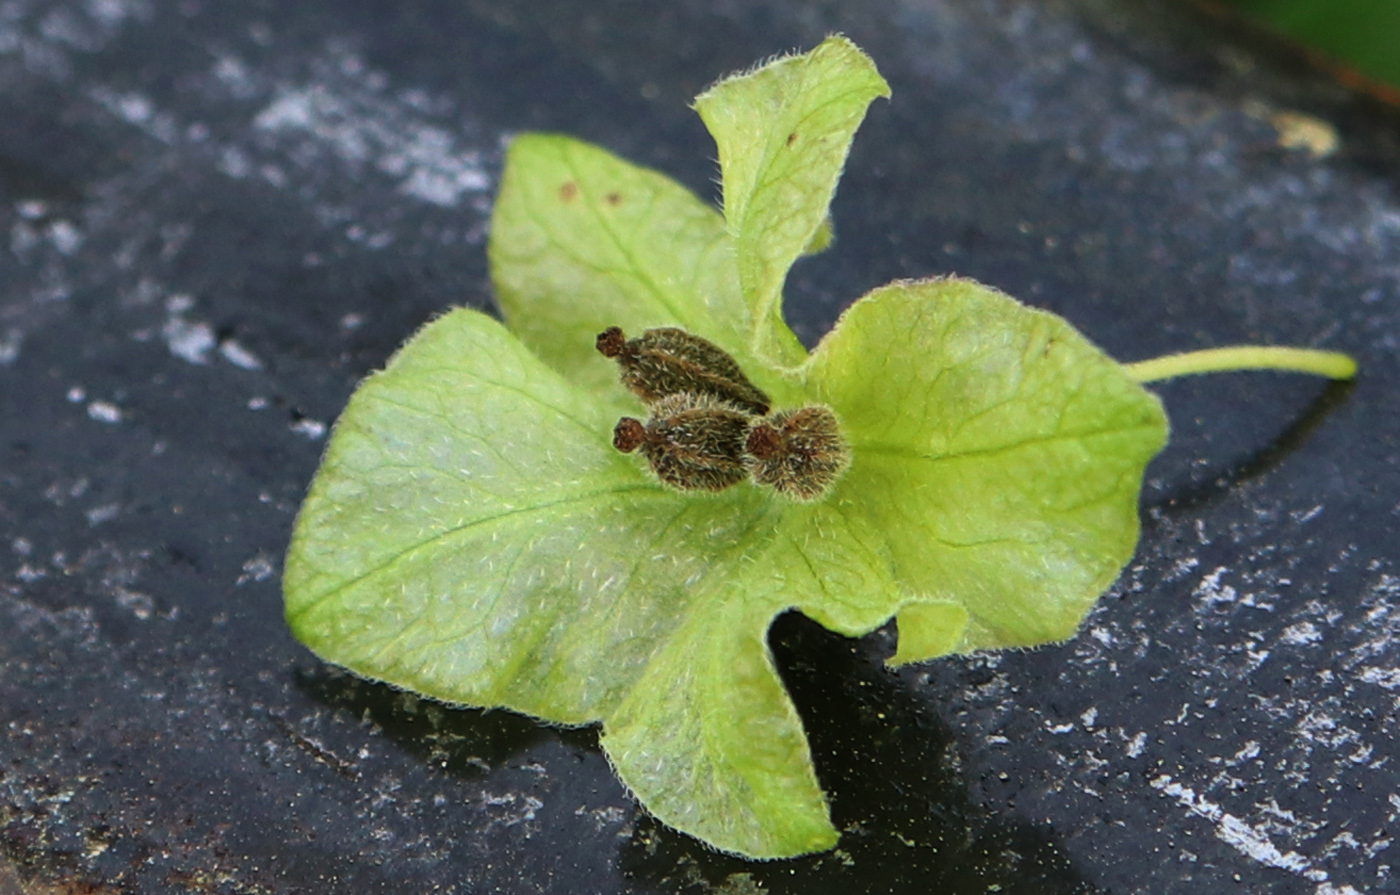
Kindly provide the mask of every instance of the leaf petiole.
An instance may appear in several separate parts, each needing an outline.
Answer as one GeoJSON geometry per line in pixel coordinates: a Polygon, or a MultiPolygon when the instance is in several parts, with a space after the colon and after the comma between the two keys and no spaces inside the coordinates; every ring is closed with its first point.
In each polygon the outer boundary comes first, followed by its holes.
{"type": "Polygon", "coordinates": [[[1173,354],[1124,365],[1128,376],[1139,383],[1153,382],[1187,375],[1248,370],[1273,370],[1314,374],[1337,380],[1352,379],[1357,371],[1357,363],[1348,355],[1337,352],[1288,347],[1244,345],[1216,348],[1173,354]]]}

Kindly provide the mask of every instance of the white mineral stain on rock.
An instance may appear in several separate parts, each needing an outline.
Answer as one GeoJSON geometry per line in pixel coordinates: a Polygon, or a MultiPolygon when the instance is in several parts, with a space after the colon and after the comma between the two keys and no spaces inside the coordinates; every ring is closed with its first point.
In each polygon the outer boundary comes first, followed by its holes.
{"type": "Polygon", "coordinates": [[[149,121],[155,112],[155,105],[148,97],[135,93],[127,93],[113,97],[113,109],[126,121],[133,124],[139,124],[149,121]]]}
{"type": "Polygon", "coordinates": [[[1300,524],[1310,522],[1319,516],[1324,510],[1324,505],[1318,504],[1307,510],[1295,511],[1290,514],[1294,521],[1300,524]]]}
{"type": "Polygon", "coordinates": [[[193,299],[186,295],[172,295],[167,299],[166,306],[168,316],[162,328],[162,335],[173,355],[192,364],[206,366],[209,362],[209,354],[215,348],[217,341],[212,327],[205,322],[187,320],[184,314],[193,307],[193,299]]]}
{"type": "Polygon", "coordinates": [[[32,565],[28,563],[22,563],[14,574],[15,578],[23,583],[33,583],[47,577],[46,571],[41,568],[32,565]]]}
{"type": "Polygon", "coordinates": [[[61,255],[72,256],[83,244],[83,235],[73,223],[67,220],[60,219],[49,225],[47,233],[50,242],[61,255]]]}
{"type": "Polygon", "coordinates": [[[210,351],[214,348],[216,341],[212,328],[206,323],[189,321],[176,317],[167,321],[161,331],[172,354],[192,364],[201,365],[208,364],[210,351]]]}
{"type": "Polygon", "coordinates": [[[99,422],[110,424],[115,424],[120,422],[122,418],[122,411],[118,406],[110,402],[99,400],[90,403],[87,408],[87,415],[92,419],[99,422]]]}
{"type": "Polygon", "coordinates": [[[304,418],[291,423],[289,429],[312,440],[319,440],[325,436],[327,429],[326,424],[320,421],[308,418],[304,418]]]}
{"type": "Polygon", "coordinates": [[[1147,738],[1145,732],[1138,731],[1127,743],[1125,749],[1126,755],[1130,758],[1139,758],[1144,752],[1147,738]]]}
{"type": "Polygon", "coordinates": [[[227,146],[222,149],[216,167],[223,173],[235,179],[244,179],[252,172],[252,164],[247,155],[239,148],[235,146],[227,146]]]}
{"type": "Polygon", "coordinates": [[[89,527],[95,527],[113,519],[119,515],[121,507],[119,503],[110,503],[91,508],[85,513],[89,527]]]}
{"type": "MultiPolygon", "coordinates": [[[[294,155],[308,156],[324,149],[348,164],[369,166],[397,180],[399,192],[440,207],[457,207],[465,194],[483,194],[492,186],[478,150],[458,147],[458,139],[444,126],[422,120],[417,108],[383,98],[364,75],[358,89],[335,89],[325,84],[284,86],[253,121],[257,130],[300,141],[300,146],[290,148],[294,155]]],[[[351,74],[359,70],[351,65],[351,74]]]]}
{"type": "Polygon", "coordinates": [[[1400,688],[1400,669],[1392,668],[1368,667],[1361,669],[1357,677],[1364,682],[1377,685],[1389,690],[1400,688]]]}
{"type": "Polygon", "coordinates": [[[118,606],[129,611],[139,620],[148,620],[154,612],[154,601],[149,595],[120,586],[114,586],[113,595],[118,606]]]}
{"type": "Polygon", "coordinates": [[[1235,816],[1224,811],[1221,806],[1197,794],[1193,790],[1174,781],[1167,775],[1161,775],[1148,782],[1151,787],[1174,799],[1192,813],[1213,823],[1217,837],[1227,844],[1260,863],[1295,873],[1315,882],[1323,882],[1329,877],[1325,871],[1314,869],[1311,861],[1294,851],[1283,852],[1273,845],[1265,833],[1235,816]]]}
{"type": "Polygon", "coordinates": [[[1233,766],[1250,761],[1258,756],[1261,751],[1261,747],[1258,741],[1252,740],[1245,744],[1241,749],[1236,752],[1228,763],[1233,766]]]}
{"type": "Polygon", "coordinates": [[[276,571],[273,560],[265,553],[260,553],[242,563],[242,572],[236,581],[237,586],[252,582],[259,582],[267,580],[275,575],[276,571]]]}
{"type": "Polygon", "coordinates": [[[0,333],[0,366],[10,366],[19,358],[24,337],[24,333],[16,327],[8,327],[0,333]]]}
{"type": "Polygon", "coordinates": [[[89,15],[102,24],[111,27],[119,25],[129,17],[143,16],[149,12],[146,2],[128,2],[128,0],[87,0],[86,7],[89,15]]]}
{"type": "Polygon", "coordinates": [[[1234,602],[1238,597],[1238,593],[1234,587],[1221,583],[1221,578],[1230,571],[1228,567],[1218,567],[1203,578],[1193,592],[1193,596],[1201,600],[1204,605],[1208,607],[1221,603],[1234,602]]]}
{"type": "Polygon", "coordinates": [[[237,56],[226,54],[219,56],[214,68],[214,76],[231,91],[236,98],[247,99],[257,95],[257,84],[245,62],[237,56]]]}
{"type": "Polygon", "coordinates": [[[153,100],[142,94],[134,92],[119,93],[99,84],[85,91],[89,98],[103,106],[121,120],[165,144],[174,144],[184,129],[178,125],[170,113],[160,111],[153,100]]]}
{"type": "Polygon", "coordinates": [[[263,363],[258,357],[235,340],[231,339],[226,339],[219,344],[219,352],[229,363],[246,370],[254,371],[263,369],[263,363]]]}
{"type": "Polygon", "coordinates": [[[1287,644],[1306,645],[1322,641],[1323,635],[1314,623],[1305,621],[1294,624],[1285,629],[1280,638],[1281,642],[1287,644]]]}

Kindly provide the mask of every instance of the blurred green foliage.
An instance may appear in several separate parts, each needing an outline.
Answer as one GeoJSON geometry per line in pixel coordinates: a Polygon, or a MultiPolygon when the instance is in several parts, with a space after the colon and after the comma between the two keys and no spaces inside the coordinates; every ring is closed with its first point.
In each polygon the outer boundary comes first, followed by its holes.
{"type": "Polygon", "coordinates": [[[1323,52],[1374,79],[1400,87],[1400,0],[1229,0],[1236,8],[1261,20],[1279,31],[1323,52]]]}

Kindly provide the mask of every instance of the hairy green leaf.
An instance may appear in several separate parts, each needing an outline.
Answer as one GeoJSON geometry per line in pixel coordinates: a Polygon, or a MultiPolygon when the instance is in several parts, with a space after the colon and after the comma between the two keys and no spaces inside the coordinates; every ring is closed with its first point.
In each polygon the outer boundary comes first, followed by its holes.
{"type": "Polygon", "coordinates": [[[820,232],[855,132],[874,98],[889,96],[889,88],[870,59],[847,39],[838,36],[827,39],[810,53],[783,58],[746,73],[725,78],[695,99],[695,106],[717,144],[722,175],[725,217],[737,256],[738,274],[750,309],[753,351],[782,364],[797,363],[804,354],[781,318],[781,290],[789,268],[810,244],[821,244],[820,232]]]}
{"type": "Polygon", "coordinates": [[[777,296],[789,265],[818,236],[851,134],[869,100],[886,89],[866,57],[838,38],[812,52],[719,84],[697,102],[721,145],[728,221],[665,177],[563,136],[523,135],[512,145],[493,222],[490,263],[508,328],[475,311],[456,309],[429,324],[357,390],[340,419],[298,519],[284,574],[287,619],[296,635],[319,655],[363,675],[458,704],[508,707],[558,724],[602,723],[602,743],[622,779],[659,819],[723,849],[756,857],[790,856],[830,847],[836,840],[798,716],[775,670],[766,635],[775,616],[794,607],[835,631],[858,636],[898,618],[897,664],[975,649],[1065,639],[1134,551],[1137,498],[1142,469],[1166,436],[1160,404],[1063,321],[967,280],[894,283],[856,302],[808,358],[780,319],[777,296]],[[730,351],[779,409],[822,403],[838,416],[853,460],[824,498],[803,504],[747,482],[713,493],[666,489],[639,458],[613,449],[613,424],[638,406],[617,381],[617,366],[594,351],[594,335],[612,324],[636,334],[653,325],[680,326],[730,351]]]}
{"type": "Polygon", "coordinates": [[[622,160],[598,147],[565,136],[525,133],[511,143],[492,221],[488,256],[497,298],[508,326],[528,347],[558,371],[604,395],[616,376],[611,366],[598,360],[593,337],[607,326],[616,325],[633,334],[655,326],[676,326],[702,334],[742,355],[750,324],[732,252],[721,215],[672,179],[622,160]]]}
{"type": "MultiPolygon", "coordinates": [[[[1034,310],[972,281],[948,279],[890,284],[855,303],[818,347],[806,373],[813,394],[842,415],[855,459],[841,493],[850,495],[863,527],[882,532],[899,581],[912,593],[957,604],[969,615],[958,649],[1033,645],[1070,637],[1097,596],[1110,584],[1134,549],[1138,535],[1137,498],[1144,466],[1166,441],[1166,419],[1159,402],[1058,316],[1034,310]]],[[[926,639],[927,611],[900,615],[901,640],[915,630],[926,639]]],[[[931,657],[901,645],[900,662],[931,657]]]]}

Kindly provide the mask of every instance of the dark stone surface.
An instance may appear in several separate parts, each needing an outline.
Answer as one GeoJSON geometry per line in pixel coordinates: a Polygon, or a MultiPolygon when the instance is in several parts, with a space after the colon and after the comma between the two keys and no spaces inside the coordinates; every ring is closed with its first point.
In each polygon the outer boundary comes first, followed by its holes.
{"type": "Polygon", "coordinates": [[[1400,131],[1395,117],[1171,1],[869,0],[863,3],[402,0],[280,3],[201,0],[2,0],[0,13],[0,449],[0,890],[174,892],[879,892],[1348,893],[1392,891],[1392,832],[1400,810],[1395,707],[1400,681],[1400,433],[1396,359],[1400,341],[1400,131]],[[1121,359],[1241,341],[1321,345],[1355,352],[1364,375],[1348,388],[1291,376],[1238,375],[1164,385],[1176,437],[1149,472],[1140,555],[1072,643],[1030,652],[952,659],[892,674],[880,669],[889,633],[851,644],[795,616],[778,622],[773,643],[808,725],[843,838],[838,852],[761,865],[718,855],[644,817],[613,778],[590,730],[556,731],[508,713],[450,710],[324,668],[283,627],[277,573],[295,510],[334,417],[356,383],[433,313],[453,303],[490,306],[482,247],[503,139],[527,127],[574,132],[710,191],[712,145],[684,103],[716,75],[842,29],[874,55],[895,89],[862,129],[836,204],[837,246],[793,271],[788,310],[809,342],[861,291],[895,277],[959,271],[1063,314],[1121,359]],[[1335,126],[1340,149],[1324,158],[1282,148],[1272,115],[1303,111],[1335,126]]]}

